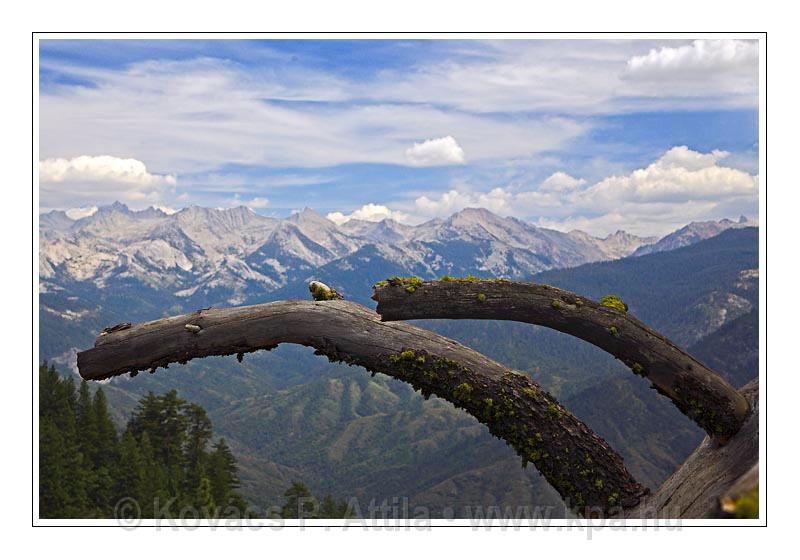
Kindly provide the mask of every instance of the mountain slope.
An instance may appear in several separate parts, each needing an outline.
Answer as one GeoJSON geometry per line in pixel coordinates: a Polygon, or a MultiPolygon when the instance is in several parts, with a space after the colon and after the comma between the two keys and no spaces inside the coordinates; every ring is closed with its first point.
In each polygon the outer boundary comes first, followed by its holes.
{"type": "Polygon", "coordinates": [[[749,227],[741,229],[730,229],[717,236],[683,248],[639,257],[631,257],[612,262],[587,264],[572,270],[556,270],[544,272],[534,277],[534,281],[554,285],[598,299],[607,294],[617,294],[625,301],[636,316],[682,345],[689,345],[737,317],[745,314],[758,305],[758,229],[749,227]],[[660,292],[661,285],[670,286],[667,294],[660,292]]]}
{"type": "Polygon", "coordinates": [[[640,256],[653,253],[672,250],[690,245],[715,236],[729,229],[749,227],[757,227],[756,223],[750,221],[745,216],[741,216],[737,222],[727,219],[717,221],[693,222],[667,235],[653,243],[642,245],[632,252],[632,256],[640,256]]]}
{"type": "Polygon", "coordinates": [[[756,308],[724,325],[717,330],[698,341],[689,348],[690,353],[725,376],[728,381],[735,387],[741,387],[758,376],[759,360],[759,348],[758,344],[759,330],[758,308],[756,308]],[[744,346],[741,341],[749,341],[744,346]]]}

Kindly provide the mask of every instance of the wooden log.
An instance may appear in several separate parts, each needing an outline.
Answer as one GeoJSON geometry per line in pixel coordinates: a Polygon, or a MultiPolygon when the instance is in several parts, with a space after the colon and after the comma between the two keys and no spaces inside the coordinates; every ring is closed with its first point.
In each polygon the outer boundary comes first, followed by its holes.
{"type": "Polygon", "coordinates": [[[624,512],[626,518],[718,518],[731,517],[731,513],[722,507],[727,499],[739,497],[746,491],[758,488],[759,436],[759,381],[755,379],[740,390],[750,404],[753,411],[741,428],[724,447],[719,445],[707,436],[697,448],[675,472],[661,486],[656,492],[642,500],[639,505],[624,512]]]}
{"type": "Polygon", "coordinates": [[[611,515],[636,505],[648,490],[633,479],[624,466],[622,458],[605,442],[526,375],[514,371],[456,342],[424,329],[403,323],[383,323],[379,315],[357,304],[336,299],[328,301],[282,301],[245,307],[201,310],[195,313],[129,326],[99,335],[94,348],[78,353],[78,367],[82,378],[95,380],[150,369],[205,356],[239,354],[273,348],[280,343],[294,343],[312,347],[333,361],[343,361],[408,382],[426,396],[434,394],[463,409],[487,426],[492,434],[505,440],[526,462],[532,462],[570,507],[585,515],[611,515]]]}
{"type": "Polygon", "coordinates": [[[485,319],[518,321],[548,327],[582,339],[608,352],[625,363],[636,374],[647,378],[655,389],[670,399],[686,415],[693,420],[719,443],[724,443],[739,430],[751,411],[747,400],[718,374],[681,349],[665,337],[632,316],[619,300],[603,305],[580,295],[550,286],[500,280],[482,280],[470,278],[439,281],[421,281],[416,278],[395,278],[375,284],[373,298],[378,302],[377,311],[384,321],[419,319],[485,319]]]}

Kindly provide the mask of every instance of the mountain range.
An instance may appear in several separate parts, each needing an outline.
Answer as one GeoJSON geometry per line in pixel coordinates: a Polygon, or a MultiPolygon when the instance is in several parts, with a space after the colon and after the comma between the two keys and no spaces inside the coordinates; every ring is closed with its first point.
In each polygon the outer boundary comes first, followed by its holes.
{"type": "Polygon", "coordinates": [[[712,236],[728,228],[745,226],[747,220],[693,223],[661,239],[637,237],[620,230],[601,239],[578,230],[566,233],[537,226],[515,218],[503,218],[483,209],[467,208],[445,219],[435,219],[412,227],[389,219],[373,222],[352,219],[340,226],[308,208],[285,219],[265,217],[244,206],[224,210],[191,206],[170,215],[154,207],[134,212],[122,203],[115,203],[74,221],[62,210],[40,215],[40,291],[56,290],[69,282],[89,282],[102,290],[121,280],[131,280],[163,292],[169,292],[190,306],[212,303],[241,304],[296,282],[308,280],[313,272],[323,267],[346,270],[378,258],[424,277],[475,274],[519,279],[546,270],[678,248],[712,236]]]}

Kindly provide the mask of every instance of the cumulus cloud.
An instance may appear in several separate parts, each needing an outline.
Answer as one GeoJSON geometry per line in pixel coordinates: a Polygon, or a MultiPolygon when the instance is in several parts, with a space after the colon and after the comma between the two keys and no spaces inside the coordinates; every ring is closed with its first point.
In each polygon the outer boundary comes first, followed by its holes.
{"type": "Polygon", "coordinates": [[[40,161],[39,170],[40,182],[56,183],[71,182],[95,182],[122,183],[146,186],[165,184],[175,185],[176,181],[175,175],[161,175],[149,173],[144,163],[138,160],[130,158],[121,158],[107,155],[95,156],[82,155],[71,159],[59,158],[51,158],[40,161]]]}
{"type": "Polygon", "coordinates": [[[623,228],[633,233],[651,235],[665,233],[692,220],[716,219],[730,215],[736,217],[740,213],[755,215],[758,210],[758,176],[723,164],[729,153],[722,151],[699,152],[684,146],[678,146],[670,149],[650,164],[625,174],[609,176],[591,185],[562,172],[553,173],[537,190],[506,187],[497,187],[482,193],[471,189],[451,189],[443,193],[419,196],[414,202],[414,214],[420,217],[443,217],[467,207],[484,207],[498,214],[534,219],[541,225],[565,230],[580,228],[596,234],[607,234],[623,228]]]}
{"type": "Polygon", "coordinates": [[[560,192],[573,190],[586,184],[586,180],[576,178],[564,172],[558,171],[549,176],[540,186],[540,190],[545,191],[553,191],[560,192]]]}
{"type": "Polygon", "coordinates": [[[758,87],[758,43],[754,41],[726,40],[695,40],[691,44],[674,47],[653,48],[648,53],[629,58],[621,77],[629,83],[639,85],[643,94],[653,96],[678,96],[682,97],[715,96],[728,96],[733,103],[755,104],[758,87]]]}
{"type": "Polygon", "coordinates": [[[82,204],[88,207],[118,201],[123,202],[134,208],[141,208],[161,203],[165,192],[173,190],[177,182],[175,175],[150,173],[143,161],[131,158],[124,158],[107,155],[93,156],[83,155],[72,158],[48,158],[39,162],[40,198],[42,207],[61,208],[74,208],[78,205],[82,204]]]}
{"type": "Polygon", "coordinates": [[[758,178],[746,172],[717,164],[729,154],[718,150],[707,153],[696,152],[685,146],[677,146],[670,149],[657,160],[645,168],[635,170],[628,175],[608,177],[590,188],[582,196],[588,202],[609,206],[621,201],[649,203],[658,202],[679,202],[697,200],[719,200],[730,197],[756,195],[758,190],[758,178]]]}
{"type": "Polygon", "coordinates": [[[434,197],[424,196],[418,197],[414,202],[417,213],[427,217],[446,216],[467,207],[478,207],[485,208],[495,213],[506,215],[511,213],[514,200],[514,196],[508,189],[497,187],[488,192],[466,192],[453,189],[434,197]]]}
{"type": "Polygon", "coordinates": [[[660,75],[667,74],[672,75],[677,72],[718,72],[758,63],[758,44],[754,41],[730,40],[695,40],[691,44],[678,47],[664,47],[657,49],[651,49],[647,54],[630,58],[627,63],[627,68],[630,75],[660,75]]]}
{"type": "Polygon", "coordinates": [[[465,155],[463,150],[456,140],[451,136],[444,137],[427,140],[420,143],[416,143],[405,152],[408,162],[414,166],[432,166],[462,164],[465,163],[465,155]]]}
{"type": "Polygon", "coordinates": [[[406,223],[410,220],[408,214],[398,211],[391,210],[387,206],[369,203],[364,205],[350,214],[345,214],[341,212],[334,212],[327,214],[327,218],[337,224],[341,225],[352,219],[376,222],[386,219],[392,219],[398,222],[406,223]]]}

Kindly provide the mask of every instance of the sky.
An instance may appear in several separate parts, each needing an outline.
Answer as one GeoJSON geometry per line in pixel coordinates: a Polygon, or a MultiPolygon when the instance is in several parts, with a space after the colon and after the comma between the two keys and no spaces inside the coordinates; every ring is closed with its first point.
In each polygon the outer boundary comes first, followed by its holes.
{"type": "Polygon", "coordinates": [[[412,225],[474,206],[566,231],[577,228],[601,236],[619,230],[658,236],[694,220],[758,217],[758,42],[734,39],[710,40],[113,40],[41,40],[39,88],[40,210],[65,209],[76,217],[117,200],[136,210],[154,206],[170,212],[191,205],[214,207],[248,206],[263,215],[284,216],[308,206],[340,223],[352,218],[378,220],[389,217],[412,225]]]}

